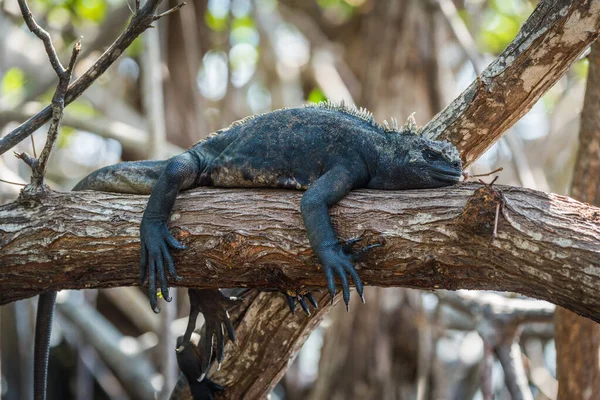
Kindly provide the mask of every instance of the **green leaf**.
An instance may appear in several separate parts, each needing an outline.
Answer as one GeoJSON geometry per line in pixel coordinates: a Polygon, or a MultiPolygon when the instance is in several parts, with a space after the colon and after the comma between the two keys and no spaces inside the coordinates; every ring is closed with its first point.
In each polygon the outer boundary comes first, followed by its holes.
{"type": "Polygon", "coordinates": [[[75,10],[78,16],[95,22],[99,22],[103,20],[105,16],[107,7],[106,2],[99,0],[77,0],[75,4],[75,10]]]}
{"type": "Polygon", "coordinates": [[[77,99],[68,105],[65,109],[65,113],[75,116],[79,118],[90,118],[99,114],[92,105],[92,104],[85,100],[81,99],[77,99]]]}
{"type": "Polygon", "coordinates": [[[309,94],[307,100],[308,102],[317,103],[328,100],[327,99],[327,98],[321,89],[317,88],[314,88],[309,94]]]}
{"type": "Polygon", "coordinates": [[[220,32],[224,31],[227,27],[227,23],[228,15],[227,15],[223,17],[218,17],[210,13],[208,10],[205,14],[205,22],[208,27],[214,31],[219,32],[220,32]]]}
{"type": "Polygon", "coordinates": [[[26,82],[25,75],[21,69],[14,67],[7,71],[2,79],[0,86],[0,93],[2,97],[7,99],[11,103],[18,103],[22,99],[25,94],[25,84],[26,82]]]}
{"type": "Polygon", "coordinates": [[[574,63],[572,69],[576,77],[580,80],[584,80],[587,78],[589,66],[589,59],[585,58],[574,63]]]}

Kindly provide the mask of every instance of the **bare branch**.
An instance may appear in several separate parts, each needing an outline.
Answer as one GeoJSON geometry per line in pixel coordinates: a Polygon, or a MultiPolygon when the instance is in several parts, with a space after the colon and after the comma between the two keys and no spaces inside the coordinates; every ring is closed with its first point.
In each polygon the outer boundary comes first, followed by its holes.
{"type": "Polygon", "coordinates": [[[513,341],[499,345],[495,350],[495,353],[502,366],[504,373],[506,386],[513,400],[533,400],[533,395],[531,391],[523,364],[522,355],[517,337],[513,341]]]}
{"type": "Polygon", "coordinates": [[[185,2],[183,2],[179,4],[164,12],[153,17],[154,21],[156,21],[172,13],[177,11],[186,5],[188,4],[185,2]]]}
{"type": "Polygon", "coordinates": [[[0,179],[0,183],[1,182],[8,184],[20,186],[26,186],[27,184],[15,182],[8,181],[6,180],[0,179]]]}
{"type": "MultiPolygon", "coordinates": [[[[114,139],[120,142],[124,150],[139,158],[148,158],[146,148],[149,140],[147,132],[136,126],[126,123],[112,120],[99,116],[83,119],[67,113],[63,116],[62,125],[71,127],[78,130],[82,130],[97,134],[105,138],[109,138],[114,139]]],[[[26,119],[32,117],[34,113],[20,110],[0,110],[0,123],[5,122],[26,119]]],[[[171,143],[166,143],[163,156],[169,157],[180,153],[186,150],[171,143]]]]}
{"type": "MultiPolygon", "coordinates": [[[[96,79],[102,75],[139,35],[145,31],[155,21],[154,14],[158,6],[162,0],[148,0],[133,17],[125,30],[115,41],[85,73],[70,85],[65,97],[65,106],[69,104],[81,95],[96,79]]],[[[2,154],[14,146],[27,137],[40,127],[46,122],[52,118],[53,109],[50,104],[34,116],[16,128],[0,140],[0,154],[2,154]]]]}
{"type": "Polygon", "coordinates": [[[74,45],[68,68],[64,73],[59,76],[59,83],[52,100],[52,118],[45,145],[38,159],[37,171],[33,170],[32,182],[40,186],[43,182],[43,176],[45,175],[47,163],[51,152],[53,148],[59,132],[62,119],[64,112],[65,102],[65,98],[72,75],[73,68],[81,49],[81,40],[74,45]]]}
{"type": "Polygon", "coordinates": [[[52,42],[50,35],[36,23],[30,10],[25,0],[17,0],[25,22],[31,32],[35,34],[43,43],[51,64],[56,73],[59,78],[65,73],[65,68],[62,66],[52,42]]]}

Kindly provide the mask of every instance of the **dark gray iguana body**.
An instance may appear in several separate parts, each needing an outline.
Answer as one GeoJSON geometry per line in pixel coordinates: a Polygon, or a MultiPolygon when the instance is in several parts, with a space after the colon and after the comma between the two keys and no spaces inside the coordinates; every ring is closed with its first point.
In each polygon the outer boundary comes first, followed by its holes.
{"type": "Polygon", "coordinates": [[[358,188],[391,189],[418,189],[448,186],[459,180],[462,170],[458,151],[450,143],[432,141],[417,135],[415,128],[402,131],[395,122],[392,127],[375,122],[371,114],[361,109],[327,102],[314,106],[279,110],[241,120],[201,141],[185,152],[166,161],[143,161],[122,163],[100,169],[82,180],[73,190],[93,190],[137,194],[151,194],[141,224],[141,282],[148,278],[151,306],[157,313],[157,282],[165,299],[170,302],[166,273],[179,280],[169,250],[185,248],[169,234],[166,224],[179,191],[204,186],[233,187],[267,187],[306,190],[301,203],[301,212],[312,248],[323,267],[332,297],[335,293],[335,275],[341,282],[344,301],[348,304],[350,295],[348,275],[352,278],[359,294],[363,297],[363,286],[353,264],[353,256],[339,240],[331,225],[328,209],[342,199],[350,190],[358,188]]]}

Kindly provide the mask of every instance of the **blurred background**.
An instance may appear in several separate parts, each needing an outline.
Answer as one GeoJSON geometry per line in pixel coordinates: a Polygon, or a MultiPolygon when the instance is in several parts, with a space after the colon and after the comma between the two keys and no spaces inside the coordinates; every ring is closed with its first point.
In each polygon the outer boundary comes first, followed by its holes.
{"type": "MultiPolygon", "coordinates": [[[[379,121],[392,116],[401,121],[414,112],[418,125],[423,125],[473,81],[478,73],[508,45],[538,2],[525,0],[209,0],[188,0],[186,6],[143,34],[95,84],[67,108],[58,143],[49,164],[47,183],[55,190],[67,191],[81,178],[97,168],[124,160],[170,157],[214,131],[248,115],[330,99],[367,107],[379,121]]],[[[523,361],[525,384],[534,399],[557,399],[552,315],[554,307],[540,301],[519,299],[510,294],[426,292],[396,288],[369,288],[369,303],[347,313],[342,305],[335,309],[309,339],[295,362],[272,394],[272,399],[483,399],[482,387],[500,399],[510,398],[504,381],[505,367],[497,347],[507,329],[506,314],[543,309],[519,328],[517,353],[523,361]]],[[[140,399],[154,389],[162,400],[173,386],[177,371],[172,359],[173,335],[183,332],[188,308],[186,291],[179,288],[177,299],[158,316],[152,313],[141,288],[119,288],[107,290],[61,291],[52,340],[49,386],[49,399],[140,399]],[[133,380],[121,366],[128,363],[149,372],[147,381],[133,380]]],[[[503,166],[497,182],[567,194],[574,163],[587,68],[585,54],[533,109],[471,167],[469,173],[486,173],[503,166]]],[[[0,0],[0,137],[50,103],[57,79],[39,40],[26,29],[15,0],[0,0]]],[[[123,30],[132,13],[133,1],[113,0],[29,0],[29,4],[38,23],[49,31],[63,63],[68,59],[74,40],[83,35],[83,47],[74,75],[84,72],[123,30]]],[[[32,397],[32,350],[35,298],[1,307],[2,399],[26,399],[32,397]]],[[[0,179],[15,183],[28,183],[29,168],[9,152],[0,157],[0,179]]],[[[32,145],[40,152],[48,128],[41,129],[13,150],[32,153],[32,145]]],[[[14,200],[22,186],[0,182],[0,203],[14,200]]],[[[178,0],[166,0],[162,10],[175,6],[178,0]]]]}

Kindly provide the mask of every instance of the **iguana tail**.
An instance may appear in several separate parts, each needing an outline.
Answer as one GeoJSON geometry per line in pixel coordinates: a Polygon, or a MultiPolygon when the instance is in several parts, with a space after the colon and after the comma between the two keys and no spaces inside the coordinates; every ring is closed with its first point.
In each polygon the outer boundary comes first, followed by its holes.
{"type": "Polygon", "coordinates": [[[162,160],[158,161],[144,161],[124,162],[99,169],[81,180],[72,190],[74,191],[87,190],[91,190],[118,193],[141,194],[150,194],[154,185],[165,168],[168,162],[167,160],[162,160]]]}
{"type": "Polygon", "coordinates": [[[48,364],[49,352],[52,324],[54,313],[54,309],[57,292],[44,293],[39,295],[35,332],[34,357],[34,400],[46,400],[46,395],[48,364]]]}

